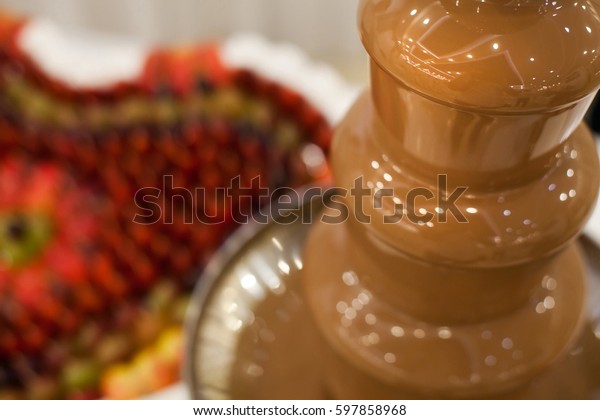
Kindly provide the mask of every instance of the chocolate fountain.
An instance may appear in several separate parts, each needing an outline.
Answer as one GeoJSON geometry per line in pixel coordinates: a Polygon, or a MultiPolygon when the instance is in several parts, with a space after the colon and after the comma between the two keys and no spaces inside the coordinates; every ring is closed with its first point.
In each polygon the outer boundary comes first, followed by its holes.
{"type": "Polygon", "coordinates": [[[590,237],[577,238],[594,205],[599,188],[598,159],[591,133],[580,123],[600,84],[600,3],[594,1],[484,0],[362,0],[359,19],[364,44],[371,57],[372,89],[361,96],[338,129],[332,151],[333,182],[341,190],[327,192],[320,200],[302,199],[299,208],[274,217],[268,225],[250,224],[238,230],[207,267],[195,293],[189,314],[185,377],[194,398],[272,399],[549,398],[600,398],[600,248],[590,237]]]}
{"type": "MultiPolygon", "coordinates": [[[[345,223],[318,223],[311,231],[304,254],[303,290],[322,345],[323,382],[332,398],[589,398],[600,384],[600,353],[586,314],[586,273],[576,240],[595,203],[599,186],[598,160],[592,136],[581,121],[600,85],[600,4],[595,1],[490,0],[362,0],[358,19],[363,41],[370,56],[372,90],[362,95],[338,128],[331,156],[335,185],[349,192],[341,201],[351,210],[345,223]]],[[[338,216],[340,210],[328,209],[325,215],[338,216]]]]}

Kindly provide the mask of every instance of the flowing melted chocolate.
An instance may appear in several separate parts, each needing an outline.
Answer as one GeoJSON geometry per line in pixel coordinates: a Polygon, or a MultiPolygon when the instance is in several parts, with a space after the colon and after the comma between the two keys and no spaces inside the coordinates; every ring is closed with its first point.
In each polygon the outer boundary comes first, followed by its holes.
{"type": "Polygon", "coordinates": [[[332,155],[335,185],[351,191],[357,178],[371,192],[359,201],[346,196],[351,218],[343,224],[318,224],[312,231],[305,252],[304,293],[324,350],[322,364],[327,392],[335,398],[480,397],[568,398],[592,396],[600,376],[590,343],[598,344],[585,315],[586,277],[576,240],[595,203],[599,186],[599,165],[592,136],[581,121],[600,85],[600,7],[593,1],[362,0],[359,21],[364,44],[371,57],[372,89],[361,97],[337,130],[332,155]],[[440,204],[456,188],[467,189],[455,204],[467,223],[440,204]],[[413,202],[406,198],[418,187],[432,193],[413,202]],[[385,216],[404,216],[394,223],[384,223],[385,216]],[[376,200],[377,192],[391,190],[392,194],[376,200]],[[370,224],[357,220],[362,213],[371,218],[370,224]]]}

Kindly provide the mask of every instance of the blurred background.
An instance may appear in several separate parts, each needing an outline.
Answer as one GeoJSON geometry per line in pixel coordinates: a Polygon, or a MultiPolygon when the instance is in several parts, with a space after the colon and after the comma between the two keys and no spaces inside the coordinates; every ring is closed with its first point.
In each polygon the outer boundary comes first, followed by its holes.
{"type": "Polygon", "coordinates": [[[313,57],[334,65],[348,80],[359,83],[365,82],[367,77],[366,59],[356,29],[357,0],[205,0],[0,0],[0,7],[7,7],[15,11],[37,16],[47,17],[66,28],[75,31],[93,31],[129,37],[148,44],[188,44],[207,39],[224,37],[238,32],[256,32],[276,41],[291,42],[301,47],[313,57]]]}
{"type": "MultiPolygon", "coordinates": [[[[328,63],[353,85],[367,85],[367,62],[356,28],[357,0],[40,0],[0,0],[0,41],[0,399],[77,399],[146,397],[178,383],[182,356],[182,324],[191,292],[204,265],[237,225],[230,216],[235,202],[250,212],[265,203],[243,201],[240,196],[223,203],[216,192],[238,176],[247,188],[251,179],[260,178],[270,187],[287,186],[297,187],[330,176],[325,158],[333,132],[325,103],[335,108],[356,92],[325,67],[312,65],[312,61],[328,63]],[[313,60],[308,60],[295,49],[259,45],[257,49],[236,46],[237,54],[250,59],[249,69],[228,68],[219,45],[203,43],[242,33],[256,33],[273,42],[296,45],[313,60]],[[161,215],[174,214],[174,222],[133,222],[137,211],[133,198],[142,187],[162,188],[161,215]],[[124,67],[127,82],[82,89],[78,79],[105,80],[106,74],[121,74],[124,67]],[[214,225],[184,222],[184,217],[205,210],[226,220],[214,225]],[[180,200],[174,186],[191,190],[202,186],[206,194],[201,201],[180,200]],[[164,186],[165,175],[175,179],[171,187],[164,186]],[[260,63],[267,63],[272,72],[260,72],[260,63]],[[292,85],[300,79],[306,91],[292,85]],[[311,91],[323,102],[310,101],[311,91]],[[21,27],[20,15],[29,19],[21,27]]],[[[175,385],[175,393],[159,394],[166,398],[185,397],[182,387],[175,385]]]]}

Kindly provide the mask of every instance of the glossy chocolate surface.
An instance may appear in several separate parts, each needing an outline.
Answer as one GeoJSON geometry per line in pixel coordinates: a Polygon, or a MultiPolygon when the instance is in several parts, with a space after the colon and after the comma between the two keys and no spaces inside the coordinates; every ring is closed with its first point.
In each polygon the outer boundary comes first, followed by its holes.
{"type": "Polygon", "coordinates": [[[585,328],[586,277],[578,248],[574,243],[595,203],[599,186],[599,166],[592,135],[580,122],[600,84],[600,7],[595,1],[362,0],[358,18],[364,43],[371,57],[372,90],[361,97],[337,130],[332,155],[335,184],[350,191],[358,177],[371,193],[359,202],[347,196],[344,202],[350,210],[350,219],[339,225],[318,224],[311,232],[305,252],[304,289],[307,302],[327,353],[326,382],[333,397],[356,398],[367,383],[372,399],[411,396],[466,397],[520,396],[535,383],[554,393],[562,381],[579,381],[579,373],[551,374],[575,347],[585,328]],[[463,186],[467,190],[456,203],[465,221],[439,206],[438,199],[463,186]],[[428,189],[432,195],[410,203],[407,197],[414,188],[428,189]],[[394,223],[384,223],[384,216],[393,215],[402,204],[405,217],[394,223]],[[387,188],[394,193],[377,202],[374,197],[387,188]],[[370,224],[359,221],[362,212],[371,217],[370,224]],[[447,186],[437,184],[440,174],[447,178],[447,186]],[[431,219],[418,219],[418,215],[434,215],[431,219]]]}
{"type": "Polygon", "coordinates": [[[578,101],[595,91],[600,83],[600,22],[598,2],[590,0],[491,0],[381,0],[361,2],[359,22],[364,45],[374,61],[411,89],[436,100],[460,106],[515,113],[533,109],[552,109],[578,101]]]}

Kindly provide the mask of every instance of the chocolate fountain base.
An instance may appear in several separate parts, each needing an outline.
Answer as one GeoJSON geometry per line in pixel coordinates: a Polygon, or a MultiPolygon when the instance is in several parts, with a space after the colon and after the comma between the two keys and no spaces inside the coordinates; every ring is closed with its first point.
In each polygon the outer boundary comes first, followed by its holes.
{"type": "MultiPolygon", "coordinates": [[[[326,381],[321,364],[335,362],[335,356],[327,349],[320,348],[317,333],[303,302],[300,284],[302,266],[302,251],[309,225],[299,222],[284,224],[280,222],[263,225],[247,225],[235,234],[207,269],[195,294],[188,318],[188,344],[184,375],[194,399],[329,399],[326,381]]],[[[541,375],[527,387],[499,398],[548,399],[600,399],[600,246],[585,236],[580,241],[587,257],[590,285],[589,290],[588,321],[579,343],[551,369],[541,375]]],[[[318,214],[322,206],[305,204],[301,210],[318,214]]],[[[440,396],[416,395],[408,392],[395,398],[409,399],[440,396]]],[[[379,398],[366,392],[356,398],[379,398]]]]}

